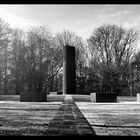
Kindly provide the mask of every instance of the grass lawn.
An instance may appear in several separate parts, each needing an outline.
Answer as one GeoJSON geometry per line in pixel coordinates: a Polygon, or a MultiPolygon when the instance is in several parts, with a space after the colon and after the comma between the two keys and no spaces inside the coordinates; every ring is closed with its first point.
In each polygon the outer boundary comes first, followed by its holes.
{"type": "Polygon", "coordinates": [[[62,102],[48,102],[38,103],[34,102],[30,103],[25,103],[17,101],[0,101],[0,135],[45,135],[45,132],[48,126],[48,123],[54,118],[56,113],[62,102]]]}
{"type": "MultiPolygon", "coordinates": [[[[54,119],[59,107],[60,107],[65,96],[61,95],[48,95],[47,98],[47,102],[20,102],[19,99],[20,97],[17,95],[0,95],[0,135],[34,135],[32,136],[38,135],[46,135],[46,130],[48,129],[48,125],[50,121],[54,119]]],[[[90,96],[86,95],[72,95],[73,98],[77,105],[96,133],[98,135],[140,135],[140,103],[136,102],[136,97],[118,97],[118,103],[94,103],[90,102],[90,96]]]]}

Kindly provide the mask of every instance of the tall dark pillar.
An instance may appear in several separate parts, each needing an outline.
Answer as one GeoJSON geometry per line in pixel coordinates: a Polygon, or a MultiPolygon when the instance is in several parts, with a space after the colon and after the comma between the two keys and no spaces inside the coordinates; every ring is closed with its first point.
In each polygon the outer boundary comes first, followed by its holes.
{"type": "Polygon", "coordinates": [[[71,46],[64,46],[63,49],[63,94],[75,94],[75,83],[76,85],[75,79],[76,75],[75,70],[76,72],[75,57],[75,47],[71,46]]]}

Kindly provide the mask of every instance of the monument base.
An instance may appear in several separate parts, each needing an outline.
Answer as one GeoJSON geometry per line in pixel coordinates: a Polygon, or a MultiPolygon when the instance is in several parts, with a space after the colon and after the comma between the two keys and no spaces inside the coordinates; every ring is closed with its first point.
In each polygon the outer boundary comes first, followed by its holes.
{"type": "Polygon", "coordinates": [[[46,102],[47,98],[45,93],[39,92],[40,93],[32,92],[21,92],[20,97],[20,102],[46,102]]]}
{"type": "Polygon", "coordinates": [[[115,93],[106,93],[100,92],[102,93],[91,93],[90,96],[91,102],[117,102],[117,94],[115,93]]]}

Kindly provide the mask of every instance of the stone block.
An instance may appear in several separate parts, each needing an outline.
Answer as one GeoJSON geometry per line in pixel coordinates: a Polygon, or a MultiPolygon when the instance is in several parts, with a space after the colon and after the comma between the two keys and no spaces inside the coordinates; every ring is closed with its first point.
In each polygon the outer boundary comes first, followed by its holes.
{"type": "Polygon", "coordinates": [[[98,93],[91,93],[90,96],[91,102],[117,102],[117,93],[108,93],[100,92],[98,93]]]}
{"type": "Polygon", "coordinates": [[[137,93],[137,102],[140,102],[140,93],[137,93]]]}
{"type": "Polygon", "coordinates": [[[41,92],[35,93],[37,92],[21,92],[20,95],[20,102],[46,102],[47,98],[47,97],[46,93],[41,92]]]}
{"type": "Polygon", "coordinates": [[[58,95],[62,95],[64,93],[62,91],[58,91],[57,94],[58,95]]]}
{"type": "Polygon", "coordinates": [[[57,95],[57,92],[50,92],[50,95],[57,95]]]}

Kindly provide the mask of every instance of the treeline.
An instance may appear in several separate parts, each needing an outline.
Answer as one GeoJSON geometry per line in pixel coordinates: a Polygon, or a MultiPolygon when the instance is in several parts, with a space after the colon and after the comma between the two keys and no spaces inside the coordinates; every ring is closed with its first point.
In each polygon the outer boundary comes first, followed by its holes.
{"type": "Polygon", "coordinates": [[[13,29],[4,21],[0,18],[0,94],[20,94],[20,92],[28,91],[45,92],[58,91],[62,91],[63,53],[63,46],[67,45],[71,45],[76,47],[76,88],[77,94],[87,94],[93,92],[98,92],[102,91],[107,92],[116,92],[120,95],[135,95],[140,89],[140,78],[139,74],[140,70],[140,54],[137,48],[138,43],[139,39],[139,33],[133,29],[126,29],[121,26],[113,25],[103,25],[94,30],[90,37],[84,42],[81,37],[78,36],[73,32],[65,30],[60,33],[52,33],[47,25],[43,25],[29,28],[28,31],[23,31],[19,29],[13,29]]]}

